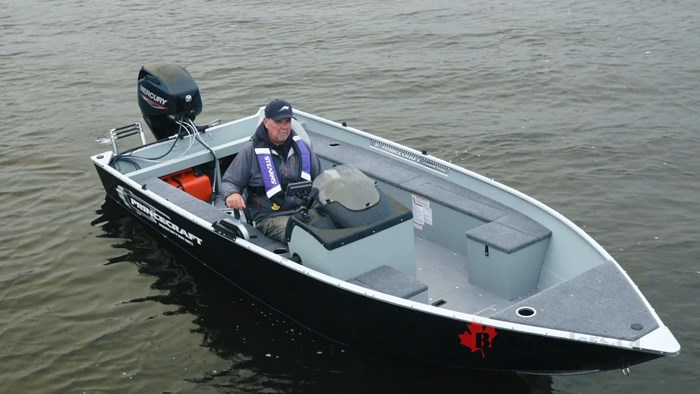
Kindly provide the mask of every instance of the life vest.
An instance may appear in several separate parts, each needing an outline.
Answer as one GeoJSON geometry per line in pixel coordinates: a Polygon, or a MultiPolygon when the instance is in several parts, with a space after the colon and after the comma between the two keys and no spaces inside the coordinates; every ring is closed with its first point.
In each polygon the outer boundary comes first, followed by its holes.
{"type": "MultiPolygon", "coordinates": [[[[265,195],[272,201],[274,196],[276,200],[280,200],[281,194],[286,186],[281,183],[280,178],[274,163],[271,151],[261,140],[256,141],[255,153],[264,185],[265,195]]],[[[292,131],[293,149],[300,153],[301,161],[301,173],[300,175],[303,180],[311,181],[311,156],[310,152],[302,139],[292,131]]]]}

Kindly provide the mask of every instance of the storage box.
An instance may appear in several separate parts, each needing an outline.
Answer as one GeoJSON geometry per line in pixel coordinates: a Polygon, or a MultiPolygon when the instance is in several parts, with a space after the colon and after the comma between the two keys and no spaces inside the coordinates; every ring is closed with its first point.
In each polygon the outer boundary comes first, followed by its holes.
{"type": "Polygon", "coordinates": [[[534,236],[495,222],[490,222],[466,233],[467,239],[467,253],[469,280],[470,283],[502,298],[512,300],[530,293],[536,290],[545,254],[549,240],[549,236],[540,239],[534,236]]]}

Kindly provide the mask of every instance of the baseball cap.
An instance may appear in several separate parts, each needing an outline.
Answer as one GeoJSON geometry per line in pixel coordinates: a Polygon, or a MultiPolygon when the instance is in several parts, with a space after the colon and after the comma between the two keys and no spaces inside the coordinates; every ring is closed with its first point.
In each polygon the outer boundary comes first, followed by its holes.
{"type": "Polygon", "coordinates": [[[293,112],[292,105],[288,101],[280,99],[276,99],[269,102],[265,108],[265,117],[277,121],[287,118],[293,118],[293,112]]]}

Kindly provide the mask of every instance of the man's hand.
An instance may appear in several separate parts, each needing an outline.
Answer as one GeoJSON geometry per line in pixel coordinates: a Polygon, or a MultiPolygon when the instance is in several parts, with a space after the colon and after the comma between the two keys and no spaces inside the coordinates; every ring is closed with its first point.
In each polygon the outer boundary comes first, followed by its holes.
{"type": "Polygon", "coordinates": [[[230,208],[237,209],[243,209],[246,207],[245,202],[241,194],[239,193],[233,193],[226,197],[226,206],[230,208]]]}

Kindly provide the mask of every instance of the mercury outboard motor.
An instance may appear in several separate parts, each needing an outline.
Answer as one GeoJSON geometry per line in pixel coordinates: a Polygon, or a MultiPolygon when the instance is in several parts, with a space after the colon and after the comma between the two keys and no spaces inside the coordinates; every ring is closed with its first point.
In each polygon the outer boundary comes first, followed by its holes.
{"type": "Polygon", "coordinates": [[[203,105],[198,87],[191,75],[182,67],[170,64],[149,64],[142,67],[138,76],[138,102],[145,121],[157,140],[163,140],[177,133],[182,128],[176,121],[188,118],[193,121],[197,115],[201,113],[203,105]]]}

